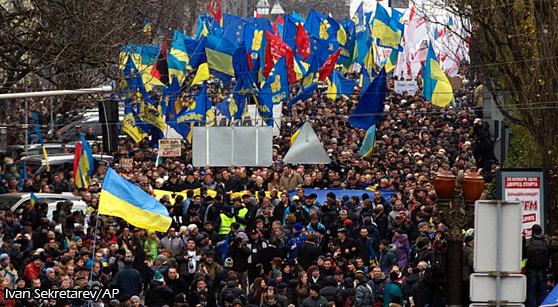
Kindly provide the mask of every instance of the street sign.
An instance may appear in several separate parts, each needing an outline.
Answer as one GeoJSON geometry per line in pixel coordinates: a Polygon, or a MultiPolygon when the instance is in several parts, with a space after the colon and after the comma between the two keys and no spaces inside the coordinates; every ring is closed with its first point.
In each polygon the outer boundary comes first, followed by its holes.
{"type": "Polygon", "coordinates": [[[158,152],[160,157],[180,157],[181,155],[181,140],[179,139],[166,138],[164,139],[159,139],[159,145],[158,152]]]}
{"type": "MultiPolygon", "coordinates": [[[[497,271],[497,236],[498,232],[497,217],[497,201],[486,201],[482,200],[475,203],[475,225],[474,272],[493,272],[497,271]]],[[[521,268],[521,260],[522,254],[521,221],[522,207],[519,202],[502,202],[501,235],[501,244],[500,255],[502,255],[500,271],[507,272],[520,272],[521,268]]]]}
{"type": "Polygon", "coordinates": [[[522,203],[522,232],[528,239],[531,235],[531,229],[533,225],[538,224],[545,228],[543,215],[544,211],[544,179],[542,171],[526,170],[504,170],[500,172],[498,179],[499,193],[500,199],[507,201],[517,201],[522,203]]]}
{"type": "MultiPolygon", "coordinates": [[[[496,278],[486,273],[473,273],[470,277],[470,297],[472,302],[488,302],[496,300],[496,278]]],[[[510,274],[501,278],[501,301],[520,303],[524,302],[526,299],[526,277],[522,274],[510,274]]]]}

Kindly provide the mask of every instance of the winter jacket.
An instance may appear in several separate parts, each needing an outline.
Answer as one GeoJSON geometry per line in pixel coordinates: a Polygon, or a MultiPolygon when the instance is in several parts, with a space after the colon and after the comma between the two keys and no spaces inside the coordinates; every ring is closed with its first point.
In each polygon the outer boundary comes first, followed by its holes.
{"type": "Polygon", "coordinates": [[[356,292],[355,296],[354,307],[360,307],[371,306],[374,302],[374,292],[371,286],[364,282],[359,284],[356,287],[356,292]]]}
{"type": "Polygon", "coordinates": [[[326,307],[328,303],[327,299],[326,298],[322,296],[318,296],[317,298],[309,297],[304,300],[301,306],[302,307],[326,307]]]}
{"type": "Polygon", "coordinates": [[[384,307],[389,307],[390,304],[393,299],[394,298],[399,297],[402,301],[403,297],[403,294],[401,289],[396,283],[390,282],[386,284],[384,291],[384,307]]]}

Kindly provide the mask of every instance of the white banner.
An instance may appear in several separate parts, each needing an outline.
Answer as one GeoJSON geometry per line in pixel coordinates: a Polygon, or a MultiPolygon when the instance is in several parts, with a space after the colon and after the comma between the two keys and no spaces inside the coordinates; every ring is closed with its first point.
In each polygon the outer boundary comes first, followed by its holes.
{"type": "Polygon", "coordinates": [[[418,86],[416,81],[395,81],[394,87],[394,91],[397,93],[401,94],[405,92],[410,95],[415,95],[415,94],[418,90],[418,86]]]}

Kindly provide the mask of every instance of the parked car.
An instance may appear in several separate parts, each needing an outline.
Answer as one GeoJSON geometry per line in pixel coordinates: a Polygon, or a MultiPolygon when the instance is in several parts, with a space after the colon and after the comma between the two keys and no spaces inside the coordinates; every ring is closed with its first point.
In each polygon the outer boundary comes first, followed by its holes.
{"type": "MultiPolygon", "coordinates": [[[[73,170],[73,164],[74,154],[52,154],[54,155],[49,155],[48,160],[52,173],[61,172],[66,173],[66,174],[73,170]]],[[[31,169],[30,173],[34,176],[39,175],[46,171],[46,162],[43,155],[35,155],[31,156],[24,157],[20,160],[16,162],[17,169],[22,169],[24,162],[26,167],[31,169]]],[[[93,155],[93,158],[99,162],[107,165],[111,165],[113,161],[114,157],[107,155],[93,155]]]]}
{"type": "MultiPolygon", "coordinates": [[[[49,156],[56,154],[73,154],[75,149],[75,143],[45,143],[44,146],[49,156]]],[[[22,145],[14,145],[7,148],[11,155],[14,160],[20,160],[25,151],[25,147],[22,145]]],[[[39,144],[29,144],[27,150],[27,156],[42,155],[43,153],[42,149],[43,145],[39,144]]]]}
{"type": "MultiPolygon", "coordinates": [[[[53,193],[35,193],[35,196],[38,198],[39,202],[47,203],[48,207],[47,216],[48,220],[53,220],[53,212],[55,211],[58,202],[69,201],[73,203],[72,212],[77,211],[81,211],[85,216],[87,205],[81,198],[70,193],[55,194],[53,193]]],[[[22,212],[25,205],[31,201],[31,193],[9,193],[0,195],[0,210],[9,210],[19,216],[22,212]]]]}

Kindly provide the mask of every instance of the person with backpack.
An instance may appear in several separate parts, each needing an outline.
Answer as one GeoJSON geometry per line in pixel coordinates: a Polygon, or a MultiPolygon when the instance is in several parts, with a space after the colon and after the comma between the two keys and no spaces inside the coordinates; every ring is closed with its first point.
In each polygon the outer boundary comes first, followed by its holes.
{"type": "Polygon", "coordinates": [[[539,306],[546,294],[547,286],[546,287],[547,278],[546,274],[549,266],[549,244],[546,238],[542,232],[542,227],[537,224],[532,226],[532,237],[525,241],[525,254],[527,260],[526,264],[527,282],[527,307],[539,306]]]}

